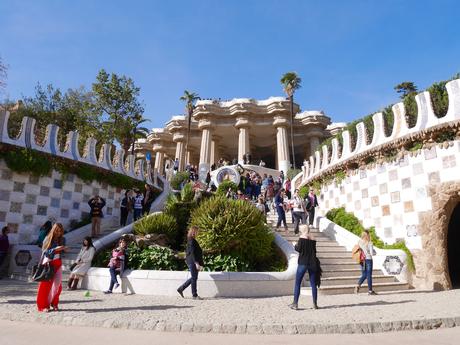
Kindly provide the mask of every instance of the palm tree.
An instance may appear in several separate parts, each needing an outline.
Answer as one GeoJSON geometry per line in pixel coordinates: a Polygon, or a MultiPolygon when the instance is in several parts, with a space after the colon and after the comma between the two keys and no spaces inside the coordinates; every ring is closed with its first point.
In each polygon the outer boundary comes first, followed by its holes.
{"type": "Polygon", "coordinates": [[[191,92],[188,91],[188,90],[184,90],[184,95],[180,97],[180,101],[181,100],[186,102],[187,120],[187,132],[185,150],[186,155],[187,154],[189,145],[191,126],[191,121],[193,113],[195,106],[195,102],[200,99],[200,98],[197,93],[191,92]]]}
{"type": "Polygon", "coordinates": [[[294,117],[294,95],[295,91],[301,87],[301,79],[296,72],[286,72],[280,80],[284,90],[289,99],[290,103],[290,112],[291,116],[290,127],[291,147],[293,168],[296,168],[295,160],[294,143],[293,129],[294,117]]]}

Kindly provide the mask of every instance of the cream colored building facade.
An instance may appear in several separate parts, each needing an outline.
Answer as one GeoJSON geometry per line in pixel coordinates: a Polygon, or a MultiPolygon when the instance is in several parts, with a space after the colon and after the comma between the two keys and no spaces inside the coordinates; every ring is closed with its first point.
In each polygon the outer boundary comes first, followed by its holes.
{"type": "MultiPolygon", "coordinates": [[[[285,97],[272,97],[265,100],[241,99],[234,99],[229,101],[199,100],[193,112],[188,151],[186,153],[187,125],[187,119],[185,115],[174,116],[166,124],[164,128],[154,128],[146,140],[136,143],[138,155],[144,155],[149,152],[154,167],[157,172],[164,173],[165,166],[170,167],[175,158],[179,158],[179,169],[183,170],[187,164],[199,166],[200,176],[207,173],[213,163],[217,163],[221,157],[230,162],[236,160],[242,165],[244,154],[251,153],[251,163],[257,165],[261,160],[265,162],[266,167],[286,171],[291,167],[290,122],[290,103],[285,97]]],[[[312,154],[322,140],[334,134],[342,128],[344,124],[331,124],[331,119],[321,111],[308,111],[300,112],[300,107],[294,103],[295,117],[293,131],[297,167],[301,166],[303,161],[312,154]]]]}

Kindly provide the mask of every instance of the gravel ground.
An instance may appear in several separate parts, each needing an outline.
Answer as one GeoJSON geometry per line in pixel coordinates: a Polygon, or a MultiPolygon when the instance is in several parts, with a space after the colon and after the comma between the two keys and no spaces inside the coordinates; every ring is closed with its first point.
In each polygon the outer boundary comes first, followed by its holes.
{"type": "Polygon", "coordinates": [[[33,321],[42,323],[167,331],[267,334],[324,333],[366,333],[386,331],[460,326],[460,290],[437,292],[409,291],[397,293],[384,293],[372,297],[366,294],[352,295],[319,296],[319,310],[311,310],[311,296],[300,296],[300,310],[294,311],[287,307],[293,297],[229,299],[208,299],[197,301],[188,298],[114,294],[106,295],[101,292],[90,292],[90,297],[85,297],[85,291],[64,291],[61,295],[60,312],[37,313],[35,302],[36,284],[10,280],[0,280],[0,319],[18,321],[33,321]]]}

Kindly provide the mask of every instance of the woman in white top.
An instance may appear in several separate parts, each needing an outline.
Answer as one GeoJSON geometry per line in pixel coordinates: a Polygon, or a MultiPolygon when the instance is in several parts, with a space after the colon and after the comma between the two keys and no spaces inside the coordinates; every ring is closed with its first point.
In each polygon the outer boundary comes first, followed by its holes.
{"type": "Polygon", "coordinates": [[[373,247],[372,241],[370,239],[370,235],[368,230],[364,230],[361,235],[361,239],[358,243],[364,260],[360,263],[361,267],[362,274],[358,282],[358,284],[355,288],[355,293],[358,293],[362,283],[367,279],[368,289],[368,294],[373,295],[377,294],[373,291],[372,284],[372,279],[373,261],[372,256],[375,255],[375,251],[373,247]]]}
{"type": "Polygon", "coordinates": [[[79,279],[84,277],[91,266],[91,263],[96,251],[93,245],[91,237],[88,236],[84,238],[83,245],[77,257],[76,265],[71,272],[70,277],[68,283],[68,290],[76,290],[78,285],[79,279]]]}

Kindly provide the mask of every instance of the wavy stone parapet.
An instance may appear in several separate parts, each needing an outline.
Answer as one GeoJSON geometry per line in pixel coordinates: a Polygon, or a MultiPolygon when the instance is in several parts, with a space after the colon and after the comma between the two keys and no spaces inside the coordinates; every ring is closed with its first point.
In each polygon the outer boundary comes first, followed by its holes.
{"type": "Polygon", "coordinates": [[[343,146],[341,152],[339,146],[337,138],[332,140],[332,153],[330,158],[328,157],[329,153],[327,146],[323,145],[315,154],[305,161],[301,172],[296,176],[296,180],[301,180],[301,185],[306,184],[326,171],[338,166],[358,155],[377,149],[385,144],[410,136],[416,133],[428,130],[433,127],[459,122],[460,120],[460,79],[449,81],[446,85],[449,100],[448,111],[444,117],[437,117],[434,112],[430,97],[430,93],[426,91],[419,94],[415,97],[418,111],[416,125],[410,129],[405,118],[406,111],[402,102],[395,104],[392,108],[394,115],[394,122],[391,135],[385,136],[383,114],[379,112],[373,115],[374,130],[371,142],[367,144],[367,135],[363,121],[356,125],[357,133],[356,146],[352,152],[351,147],[350,133],[347,131],[342,132],[343,146]]]}
{"type": "Polygon", "coordinates": [[[96,147],[97,141],[93,138],[88,138],[84,147],[83,154],[80,153],[78,142],[79,134],[72,131],[67,134],[66,145],[64,151],[61,151],[58,144],[58,132],[60,129],[57,125],[51,124],[47,126],[44,144],[40,145],[35,138],[35,132],[36,120],[28,117],[23,117],[19,134],[16,138],[10,138],[8,131],[8,125],[10,113],[2,110],[0,113],[0,143],[3,143],[36,150],[42,152],[87,164],[103,169],[125,175],[141,181],[157,186],[150,163],[143,160],[136,160],[134,155],[130,154],[125,158],[125,151],[121,148],[117,150],[112,161],[111,152],[112,146],[109,144],[102,145],[99,155],[96,154],[96,147]]]}

